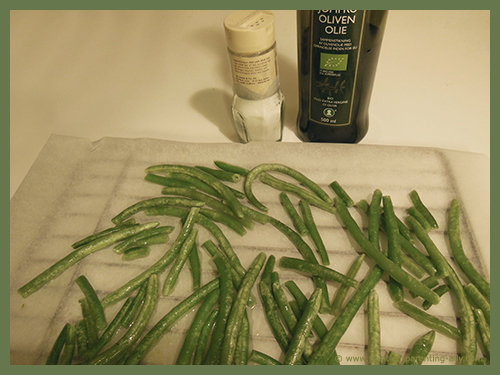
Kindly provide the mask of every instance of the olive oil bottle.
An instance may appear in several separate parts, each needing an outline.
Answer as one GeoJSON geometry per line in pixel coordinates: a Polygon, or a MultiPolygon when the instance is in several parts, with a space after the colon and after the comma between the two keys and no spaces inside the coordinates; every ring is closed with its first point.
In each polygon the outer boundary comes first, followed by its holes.
{"type": "Polygon", "coordinates": [[[297,122],[298,135],[305,141],[339,143],[357,143],[367,134],[369,123],[368,109],[388,11],[382,10],[298,10],[297,15],[299,85],[299,112],[297,122]]]}

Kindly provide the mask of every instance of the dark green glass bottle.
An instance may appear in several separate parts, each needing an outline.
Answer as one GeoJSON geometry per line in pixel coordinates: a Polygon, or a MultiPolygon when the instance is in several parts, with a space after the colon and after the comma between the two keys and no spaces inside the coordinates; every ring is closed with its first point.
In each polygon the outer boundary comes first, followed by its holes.
{"type": "Polygon", "coordinates": [[[339,143],[357,143],[367,134],[369,123],[368,109],[388,11],[384,10],[298,10],[297,15],[299,86],[299,112],[297,122],[298,135],[305,141],[339,143]]]}

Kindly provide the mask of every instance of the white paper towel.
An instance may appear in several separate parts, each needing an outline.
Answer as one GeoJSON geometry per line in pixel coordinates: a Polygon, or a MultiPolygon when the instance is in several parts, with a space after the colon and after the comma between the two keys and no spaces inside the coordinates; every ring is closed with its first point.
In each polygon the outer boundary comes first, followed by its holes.
{"type": "MultiPolygon", "coordinates": [[[[162,195],[160,186],[144,181],[144,169],[153,164],[176,164],[213,166],[213,160],[221,160],[250,168],[262,163],[283,163],[298,170],[319,184],[333,197],[329,184],[336,179],[355,200],[368,199],[376,188],[391,196],[398,216],[402,219],[411,203],[407,194],[415,188],[441,226],[430,234],[446,257],[452,262],[445,234],[447,209],[452,198],[459,198],[462,203],[462,232],[464,249],[482,273],[489,275],[489,160],[481,155],[435,149],[356,145],[264,143],[236,144],[192,144],[149,139],[126,139],[106,138],[93,143],[84,139],[52,135],[11,202],[11,364],[43,364],[57,335],[66,322],[76,323],[82,317],[78,301],[82,294],[74,281],[81,273],[87,277],[101,298],[122,285],[158,259],[168,247],[156,244],[148,258],[126,263],[109,248],[86,258],[38,292],[25,299],[18,295],[17,289],[70,251],[72,243],[92,233],[111,226],[111,218],[126,207],[140,200],[162,195]]],[[[282,256],[301,257],[288,239],[270,225],[258,224],[243,237],[221,226],[245,268],[261,250],[278,258],[282,256]]],[[[380,297],[383,351],[394,350],[404,354],[418,336],[429,330],[398,312],[388,295],[385,284],[381,282],[377,287],[380,297]]],[[[359,250],[334,216],[313,207],[313,214],[328,250],[332,268],[345,273],[359,250]]],[[[184,317],[163,338],[143,361],[148,364],[173,364],[195,312],[191,312],[184,317]]],[[[361,308],[336,350],[343,357],[342,364],[362,364],[347,357],[365,355],[366,331],[364,308],[361,308]]],[[[251,321],[252,347],[280,360],[281,354],[263,315],[262,307],[259,302],[249,313],[251,321]]],[[[191,291],[190,271],[184,270],[173,296],[161,297],[150,327],[191,291]]],[[[270,214],[291,226],[290,222],[279,203],[277,191],[257,181],[254,185],[255,196],[270,208],[270,214]]],[[[452,364],[457,352],[456,342],[438,334],[430,358],[427,364],[452,364]]],[[[432,313],[456,326],[456,314],[449,295],[444,295],[440,304],[431,308],[432,313]]],[[[278,269],[283,282],[293,278],[308,296],[314,286],[308,278],[290,271],[278,269]]],[[[203,268],[202,285],[213,278],[215,269],[207,253],[200,247],[203,268]]],[[[143,222],[158,219],[179,228],[178,218],[150,218],[140,213],[136,220],[143,222]]],[[[361,269],[357,279],[362,279],[372,263],[368,261],[361,269]]],[[[211,237],[207,232],[200,230],[199,245],[211,237]]],[[[122,303],[105,310],[110,319],[122,303]]],[[[329,287],[331,298],[339,285],[331,281],[329,287]]],[[[333,316],[321,315],[328,327],[332,324],[333,316]]],[[[353,211],[360,225],[366,224],[362,217],[353,211]]],[[[293,202],[297,204],[298,198],[291,196],[293,202]]],[[[169,245],[176,236],[173,232],[169,245]]]]}

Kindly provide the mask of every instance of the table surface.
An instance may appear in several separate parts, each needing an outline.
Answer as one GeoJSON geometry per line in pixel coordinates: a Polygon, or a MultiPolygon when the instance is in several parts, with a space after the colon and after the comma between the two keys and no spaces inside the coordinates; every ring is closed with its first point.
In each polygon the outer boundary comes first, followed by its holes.
{"type": "MultiPolygon", "coordinates": [[[[33,11],[11,11],[11,59],[10,188],[12,197],[51,134],[82,137],[94,141],[103,137],[148,138],[201,143],[238,142],[230,118],[231,80],[222,23],[229,10],[179,11],[33,11]]],[[[490,14],[488,10],[469,11],[401,10],[390,11],[370,107],[370,129],[362,144],[434,147],[490,154],[489,83],[490,14]],[[463,45],[474,45],[473,53],[464,54],[463,45]],[[463,28],[464,23],[475,24],[474,28],[463,28]]],[[[283,142],[300,142],[294,129],[298,110],[296,26],[295,10],[275,10],[281,84],[286,98],[285,124],[283,142]]]]}

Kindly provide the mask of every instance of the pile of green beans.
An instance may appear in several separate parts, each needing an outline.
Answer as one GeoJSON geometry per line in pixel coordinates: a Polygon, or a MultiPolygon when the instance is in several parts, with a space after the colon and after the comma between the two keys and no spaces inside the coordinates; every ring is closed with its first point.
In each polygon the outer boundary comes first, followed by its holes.
{"type": "Polygon", "coordinates": [[[448,215],[447,232],[453,262],[448,261],[431,236],[439,224],[415,189],[408,193],[411,203],[404,221],[397,217],[391,197],[376,188],[371,195],[371,200],[362,199],[356,203],[337,179],[329,184],[334,196],[330,196],[321,186],[297,170],[279,163],[268,163],[248,168],[217,160],[214,167],[165,164],[145,168],[145,181],[161,186],[161,196],[135,202],[111,218],[111,226],[73,243],[69,254],[17,290],[26,299],[78,262],[97,251],[110,247],[124,262],[152,256],[152,249],[164,248],[164,253],[144,271],[105,296],[83,274],[74,279],[81,291],[81,319],[63,326],[48,355],[46,364],[147,364],[147,355],[184,315],[193,314],[193,321],[187,330],[174,365],[245,365],[250,363],[268,365],[341,365],[337,350],[343,336],[362,307],[367,305],[367,365],[422,365],[431,350],[435,339],[441,334],[458,342],[460,364],[487,364],[490,358],[490,285],[466,256],[460,237],[460,202],[453,198],[448,215]],[[385,287],[395,306],[400,312],[432,330],[414,340],[406,355],[392,350],[384,350],[380,317],[379,292],[385,287]],[[220,225],[241,236],[261,225],[273,226],[279,235],[284,235],[297,252],[297,257],[281,256],[259,252],[248,267],[244,266],[220,225]],[[315,210],[321,210],[339,223],[356,244],[357,257],[344,274],[329,266],[336,263],[323,239],[324,229],[316,225],[315,210]],[[280,356],[276,359],[252,345],[250,311],[257,303],[261,305],[273,338],[280,349],[280,356]],[[166,313],[158,311],[159,301],[174,292],[186,267],[190,269],[193,292],[166,313]],[[288,223],[279,218],[253,194],[253,186],[261,182],[275,190],[288,223]],[[451,294],[457,310],[457,326],[432,315],[432,308],[447,291],[451,294]],[[202,250],[208,253],[212,279],[202,285],[202,250]],[[367,216],[368,225],[366,234],[351,214],[358,208],[367,216]],[[294,278],[310,280],[315,285],[309,297],[301,291],[294,278]],[[159,225],[162,218],[177,220],[180,227],[173,239],[175,225],[159,225]],[[107,307],[122,303],[114,317],[107,314],[107,307]],[[279,179],[274,173],[285,174],[297,183],[292,183],[279,179]],[[453,267],[455,263],[467,278],[463,283],[453,267]],[[334,298],[330,302],[328,291],[330,285],[337,289],[334,298]],[[325,315],[334,317],[329,329],[322,319],[325,315]],[[140,224],[141,215],[156,219],[140,224]],[[363,279],[360,273],[361,267],[369,268],[363,279]],[[484,358],[477,354],[479,346],[484,358]]]}

